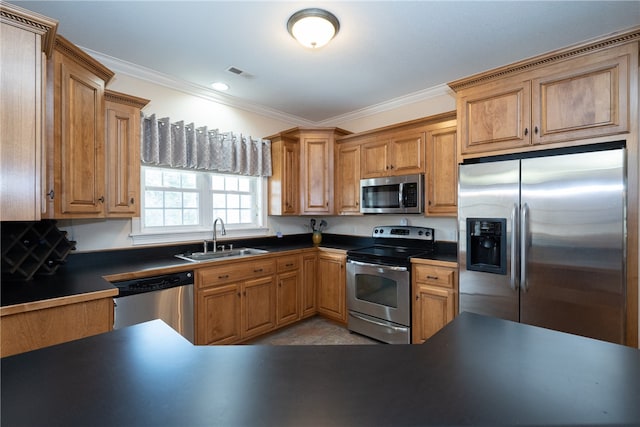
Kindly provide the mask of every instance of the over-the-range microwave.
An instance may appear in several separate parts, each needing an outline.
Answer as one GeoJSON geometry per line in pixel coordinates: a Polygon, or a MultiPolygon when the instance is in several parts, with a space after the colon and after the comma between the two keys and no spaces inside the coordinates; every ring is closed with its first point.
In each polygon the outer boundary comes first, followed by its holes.
{"type": "Polygon", "coordinates": [[[360,210],[361,213],[385,214],[399,214],[422,213],[424,208],[424,174],[413,174],[400,176],[360,179],[360,186],[361,201],[360,210]]]}

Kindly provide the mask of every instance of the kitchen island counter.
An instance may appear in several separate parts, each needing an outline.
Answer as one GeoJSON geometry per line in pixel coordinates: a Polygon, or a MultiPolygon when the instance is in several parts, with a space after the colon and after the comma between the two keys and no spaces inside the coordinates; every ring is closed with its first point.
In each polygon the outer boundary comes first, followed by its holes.
{"type": "Polygon", "coordinates": [[[345,426],[406,425],[627,424],[640,424],[640,350],[468,313],[464,313],[422,345],[304,346],[225,346],[195,347],[159,320],[68,343],[2,359],[1,425],[183,426],[210,425],[345,426]]]}

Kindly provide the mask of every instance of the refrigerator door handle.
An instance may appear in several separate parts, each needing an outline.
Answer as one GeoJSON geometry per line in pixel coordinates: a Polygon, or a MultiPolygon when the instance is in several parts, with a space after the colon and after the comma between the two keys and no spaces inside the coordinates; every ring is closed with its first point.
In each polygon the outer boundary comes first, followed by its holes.
{"type": "Polygon", "coordinates": [[[517,263],[518,235],[518,205],[514,204],[511,214],[511,224],[512,228],[511,243],[511,267],[510,282],[510,286],[513,291],[517,290],[518,283],[517,268],[516,269],[517,263]]]}
{"type": "Polygon", "coordinates": [[[520,286],[522,290],[526,292],[528,287],[527,278],[527,252],[529,239],[528,230],[528,213],[529,209],[526,203],[522,205],[520,219],[521,219],[520,228],[520,286]]]}

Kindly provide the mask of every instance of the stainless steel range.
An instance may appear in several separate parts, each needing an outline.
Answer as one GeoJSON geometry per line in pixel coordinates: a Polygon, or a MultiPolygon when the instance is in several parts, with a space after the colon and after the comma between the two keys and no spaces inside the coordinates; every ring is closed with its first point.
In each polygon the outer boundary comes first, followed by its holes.
{"type": "Polygon", "coordinates": [[[389,344],[409,344],[411,340],[411,272],[410,257],[434,253],[434,232],[432,228],[408,226],[380,226],[374,228],[372,235],[374,239],[374,246],[347,251],[347,291],[348,329],[389,344]]]}

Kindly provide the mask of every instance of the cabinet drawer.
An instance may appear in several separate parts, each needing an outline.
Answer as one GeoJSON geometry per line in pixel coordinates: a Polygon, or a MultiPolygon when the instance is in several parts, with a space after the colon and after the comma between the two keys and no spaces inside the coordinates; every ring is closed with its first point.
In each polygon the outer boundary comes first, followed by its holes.
{"type": "Polygon", "coordinates": [[[444,287],[453,289],[455,284],[455,272],[450,269],[439,267],[423,265],[415,266],[415,276],[413,279],[418,282],[427,283],[431,285],[444,287]]]}
{"type": "Polygon", "coordinates": [[[300,268],[300,257],[297,255],[293,256],[288,256],[282,257],[277,259],[277,272],[280,273],[288,271],[296,270],[300,268]]]}
{"type": "Polygon", "coordinates": [[[224,284],[232,282],[242,281],[246,279],[275,273],[275,263],[273,259],[263,260],[250,261],[222,266],[202,269],[198,270],[196,283],[198,288],[202,288],[224,284]]]}

